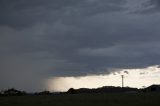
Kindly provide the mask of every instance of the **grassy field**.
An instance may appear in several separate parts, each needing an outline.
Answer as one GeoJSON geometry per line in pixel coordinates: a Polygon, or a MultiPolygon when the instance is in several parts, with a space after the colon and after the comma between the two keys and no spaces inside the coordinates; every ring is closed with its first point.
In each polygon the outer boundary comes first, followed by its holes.
{"type": "Polygon", "coordinates": [[[133,94],[129,93],[109,93],[105,94],[69,94],[55,95],[37,96],[12,96],[0,97],[0,106],[160,106],[160,93],[137,93],[133,94]]]}

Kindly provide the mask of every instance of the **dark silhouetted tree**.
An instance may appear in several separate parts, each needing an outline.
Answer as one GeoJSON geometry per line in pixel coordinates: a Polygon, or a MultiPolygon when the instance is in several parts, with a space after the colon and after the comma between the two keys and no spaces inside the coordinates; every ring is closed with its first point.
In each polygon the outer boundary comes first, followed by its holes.
{"type": "Polygon", "coordinates": [[[74,88],[70,88],[67,92],[67,93],[72,94],[76,93],[76,90],[74,88]]]}

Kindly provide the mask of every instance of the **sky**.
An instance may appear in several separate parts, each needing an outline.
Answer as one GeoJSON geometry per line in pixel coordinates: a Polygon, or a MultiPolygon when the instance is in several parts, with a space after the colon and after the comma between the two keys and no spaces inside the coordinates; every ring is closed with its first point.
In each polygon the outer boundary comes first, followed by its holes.
{"type": "Polygon", "coordinates": [[[160,60],[160,0],[81,0],[0,0],[0,89],[4,89],[12,87],[28,91],[40,91],[45,89],[55,91],[61,90],[62,91],[72,87],[78,88],[79,87],[96,87],[108,85],[120,86],[119,81],[115,82],[118,77],[126,70],[128,74],[126,76],[130,81],[126,86],[140,87],[155,83],[160,84],[159,70],[160,60]],[[147,81],[147,83],[137,83],[136,85],[130,84],[133,76],[135,81],[140,78],[147,81]],[[147,72],[147,74],[141,74],[142,70],[147,72]],[[154,70],[153,73],[150,73],[150,67],[154,70]],[[77,83],[82,83],[78,86],[73,86],[77,83]]]}
{"type": "Polygon", "coordinates": [[[151,66],[146,68],[136,69],[125,69],[121,70],[108,74],[92,75],[72,77],[52,77],[47,80],[46,87],[47,87],[49,91],[66,91],[70,88],[78,89],[81,88],[90,88],[90,89],[94,88],[98,88],[104,86],[111,86],[122,87],[122,75],[124,76],[123,81],[123,87],[143,88],[145,88],[153,84],[160,84],[160,69],[159,65],[155,65],[157,66],[151,66]]]}

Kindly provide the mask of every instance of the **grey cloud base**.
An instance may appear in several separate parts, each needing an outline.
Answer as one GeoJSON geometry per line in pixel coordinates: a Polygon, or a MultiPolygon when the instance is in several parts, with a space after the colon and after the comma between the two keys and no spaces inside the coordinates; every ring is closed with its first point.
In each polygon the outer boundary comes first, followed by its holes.
{"type": "Polygon", "coordinates": [[[50,0],[46,1],[42,0],[1,0],[0,3],[0,44],[0,85],[2,88],[13,87],[18,87],[21,89],[33,90],[30,86],[34,86],[35,90],[43,89],[43,80],[53,76],[77,76],[91,74],[103,74],[110,73],[113,69],[136,68],[141,68],[160,64],[160,29],[159,31],[160,23],[160,15],[158,11],[158,1],[154,0],[153,1],[145,0],[148,5],[138,4],[140,2],[135,2],[134,6],[139,5],[142,7],[137,9],[138,8],[133,7],[129,0],[83,0],[79,1],[71,0],[50,0]],[[147,6],[152,6],[152,8],[145,7],[147,6]]]}

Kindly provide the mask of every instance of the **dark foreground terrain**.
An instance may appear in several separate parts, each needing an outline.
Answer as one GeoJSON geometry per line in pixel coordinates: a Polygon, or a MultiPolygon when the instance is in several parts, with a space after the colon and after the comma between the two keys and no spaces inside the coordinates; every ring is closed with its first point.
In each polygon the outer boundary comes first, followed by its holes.
{"type": "Polygon", "coordinates": [[[100,93],[96,93],[98,94],[69,94],[51,95],[39,95],[17,96],[1,96],[0,99],[0,106],[160,106],[160,93],[104,93],[106,94],[100,93]]]}

